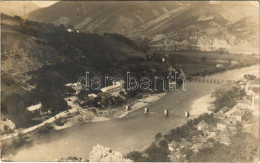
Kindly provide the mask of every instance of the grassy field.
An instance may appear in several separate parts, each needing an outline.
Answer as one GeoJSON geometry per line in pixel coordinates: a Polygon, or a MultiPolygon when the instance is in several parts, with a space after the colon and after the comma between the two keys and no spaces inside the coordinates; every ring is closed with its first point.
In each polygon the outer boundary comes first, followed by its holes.
{"type": "Polygon", "coordinates": [[[257,55],[233,54],[222,54],[207,52],[175,52],[173,58],[171,55],[170,59],[174,59],[178,67],[182,68],[187,75],[202,75],[211,74],[211,73],[223,71],[227,69],[232,69],[250,65],[254,64],[259,63],[259,56],[257,55]],[[216,68],[217,63],[218,64],[223,64],[223,68],[216,68]],[[203,57],[207,59],[203,63],[202,59],[203,57]]]}
{"type": "Polygon", "coordinates": [[[211,71],[215,70],[215,66],[204,65],[200,64],[183,64],[179,67],[182,68],[184,72],[188,75],[192,75],[196,74],[200,72],[204,72],[206,70],[211,70],[211,71]]]}
{"type": "MultiPolygon", "coordinates": [[[[245,63],[248,62],[255,62],[256,59],[259,60],[259,55],[254,55],[236,54],[222,54],[211,52],[175,52],[174,54],[178,57],[184,58],[187,57],[188,57],[190,61],[195,62],[200,62],[202,57],[204,57],[205,56],[209,62],[214,62],[214,63],[218,62],[222,62],[230,60],[235,61],[241,60],[240,61],[245,63]]],[[[178,61],[178,59],[177,57],[177,61],[178,61]]]]}

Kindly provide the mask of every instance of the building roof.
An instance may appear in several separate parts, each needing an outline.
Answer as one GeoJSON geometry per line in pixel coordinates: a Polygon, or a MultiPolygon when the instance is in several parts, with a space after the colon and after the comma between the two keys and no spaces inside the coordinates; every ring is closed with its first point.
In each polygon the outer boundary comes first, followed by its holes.
{"type": "Polygon", "coordinates": [[[228,122],[221,120],[223,121],[219,121],[218,120],[217,125],[223,125],[227,126],[228,124],[228,122]]]}
{"type": "Polygon", "coordinates": [[[169,146],[174,148],[178,147],[178,143],[176,141],[172,141],[169,145],[169,146]]]}
{"type": "Polygon", "coordinates": [[[30,106],[31,107],[27,107],[27,110],[30,111],[34,111],[40,109],[42,105],[43,104],[39,103],[38,104],[30,106]]]}
{"type": "Polygon", "coordinates": [[[233,117],[234,115],[237,116],[242,116],[242,113],[240,111],[236,111],[231,114],[233,117]]]}
{"type": "Polygon", "coordinates": [[[191,146],[191,143],[185,140],[184,140],[180,142],[179,145],[185,147],[189,146],[190,144],[191,146]]]}
{"type": "Polygon", "coordinates": [[[208,124],[203,120],[197,125],[204,126],[208,126],[208,124]]]}
{"type": "Polygon", "coordinates": [[[227,118],[227,115],[224,113],[218,112],[214,114],[214,117],[217,118],[222,119],[227,118]]]}
{"type": "Polygon", "coordinates": [[[88,94],[88,97],[97,97],[97,95],[93,93],[92,94],[88,94]]]}
{"type": "Polygon", "coordinates": [[[106,87],[102,88],[101,91],[104,92],[114,89],[119,89],[119,88],[123,86],[121,85],[124,85],[119,82],[114,83],[116,84],[106,87]]]}
{"type": "Polygon", "coordinates": [[[251,105],[251,101],[246,99],[242,99],[237,102],[240,104],[251,105]]]}

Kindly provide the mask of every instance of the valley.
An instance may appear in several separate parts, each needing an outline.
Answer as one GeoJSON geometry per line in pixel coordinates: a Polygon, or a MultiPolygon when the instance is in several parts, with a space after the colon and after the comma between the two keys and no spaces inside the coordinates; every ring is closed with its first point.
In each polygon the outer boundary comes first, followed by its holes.
{"type": "MultiPolygon", "coordinates": [[[[1,63],[1,153],[3,161],[54,161],[65,160],[116,161],[156,161],[191,162],[210,161],[241,161],[237,150],[242,146],[232,142],[246,140],[255,141],[259,135],[252,131],[260,125],[255,122],[259,119],[259,107],[255,106],[259,99],[259,4],[254,2],[240,1],[159,1],[66,1],[52,2],[44,7],[33,1],[15,3],[4,1],[1,5],[1,63]],[[232,152],[228,153],[221,154],[222,150],[232,152]]],[[[241,160],[250,161],[255,160],[254,145],[249,144],[247,155],[241,160]]]]}

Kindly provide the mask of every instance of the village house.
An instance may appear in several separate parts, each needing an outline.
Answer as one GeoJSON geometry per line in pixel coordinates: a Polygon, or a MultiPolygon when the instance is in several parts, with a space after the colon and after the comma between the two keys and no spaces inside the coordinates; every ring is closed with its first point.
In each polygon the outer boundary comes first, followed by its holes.
{"type": "Polygon", "coordinates": [[[128,105],[125,106],[126,111],[128,111],[132,108],[128,105]]]}
{"type": "Polygon", "coordinates": [[[14,130],[16,127],[16,125],[10,120],[6,117],[2,115],[1,116],[1,126],[0,124],[1,128],[1,133],[6,132],[5,129],[6,131],[6,127],[10,130],[14,130]]]}
{"type": "Polygon", "coordinates": [[[204,130],[208,129],[209,125],[203,120],[197,125],[198,130],[201,130],[199,131],[204,130]]]}
{"type": "Polygon", "coordinates": [[[180,143],[179,144],[180,148],[188,147],[191,146],[191,143],[186,140],[187,139],[182,139],[180,143]]]}
{"type": "Polygon", "coordinates": [[[72,32],[73,30],[69,28],[67,30],[68,32],[72,32]]]}
{"type": "Polygon", "coordinates": [[[88,97],[96,98],[98,96],[96,94],[92,93],[93,94],[88,94],[88,97]]]}
{"type": "Polygon", "coordinates": [[[232,113],[230,119],[236,121],[240,121],[238,122],[242,121],[242,117],[243,115],[240,111],[236,111],[232,113]]]}
{"type": "Polygon", "coordinates": [[[176,150],[179,146],[176,141],[172,141],[169,145],[168,143],[168,149],[172,152],[176,150]]]}
{"type": "Polygon", "coordinates": [[[220,143],[227,145],[231,144],[230,143],[230,139],[226,136],[228,135],[222,133],[221,135],[221,133],[219,134],[215,137],[215,140],[219,142],[220,143]]]}
{"type": "Polygon", "coordinates": [[[222,120],[227,118],[228,117],[225,113],[221,112],[218,112],[214,114],[214,118],[218,119],[222,119],[222,120]]]}
{"type": "Polygon", "coordinates": [[[198,150],[201,150],[205,148],[209,148],[210,146],[208,143],[206,144],[198,142],[198,143],[192,145],[190,149],[194,151],[196,153],[200,151],[198,150]]]}
{"type": "Polygon", "coordinates": [[[239,62],[236,60],[231,60],[231,65],[237,65],[239,62]]]}
{"type": "Polygon", "coordinates": [[[252,101],[245,99],[241,99],[243,100],[238,101],[237,106],[236,104],[237,109],[245,110],[246,109],[254,109],[254,99],[252,99],[252,101]]]}
{"type": "Polygon", "coordinates": [[[101,90],[102,92],[111,93],[113,97],[114,96],[119,96],[119,92],[121,91],[125,91],[124,87],[124,83],[122,82],[113,82],[113,85],[106,87],[102,88],[101,90]]]}
{"type": "Polygon", "coordinates": [[[78,94],[79,93],[81,88],[79,84],[80,83],[67,83],[69,84],[65,84],[65,86],[70,87],[74,90],[75,90],[76,94],[78,94]]]}
{"type": "Polygon", "coordinates": [[[163,56],[162,61],[163,62],[165,62],[165,58],[163,56]]]}
{"type": "Polygon", "coordinates": [[[176,84],[177,85],[175,81],[170,81],[168,82],[169,88],[169,89],[173,89],[176,88],[176,84]]]}
{"type": "Polygon", "coordinates": [[[194,144],[195,142],[202,143],[206,143],[207,141],[207,137],[201,136],[193,136],[192,141],[194,144]]]}
{"type": "Polygon", "coordinates": [[[216,68],[223,68],[225,66],[222,64],[218,64],[217,63],[216,68]]]}
{"type": "Polygon", "coordinates": [[[231,132],[233,134],[235,134],[237,131],[237,129],[235,125],[229,125],[228,129],[230,133],[231,132]]]}
{"type": "Polygon", "coordinates": [[[31,106],[26,108],[26,110],[30,111],[31,112],[36,114],[40,114],[41,113],[41,109],[42,105],[43,104],[39,103],[35,105],[31,105],[31,106]]]}
{"type": "Polygon", "coordinates": [[[217,122],[217,129],[221,130],[225,130],[227,128],[228,124],[226,121],[221,121],[217,122]]]}
{"type": "MultiPolygon", "coordinates": [[[[228,111],[232,109],[230,108],[226,106],[227,107],[220,108],[222,109],[218,112],[223,113],[229,112],[228,111]]],[[[225,114],[225,115],[226,115],[227,114],[225,114]]]]}

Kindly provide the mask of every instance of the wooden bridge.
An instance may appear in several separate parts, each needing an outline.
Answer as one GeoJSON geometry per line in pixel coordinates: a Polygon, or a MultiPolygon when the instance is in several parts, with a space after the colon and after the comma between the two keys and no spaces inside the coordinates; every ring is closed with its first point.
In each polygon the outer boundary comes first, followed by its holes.
{"type": "Polygon", "coordinates": [[[231,80],[219,79],[207,77],[187,76],[186,79],[186,81],[193,82],[205,83],[220,84],[232,84],[237,83],[240,81],[238,80],[231,80]]]}

